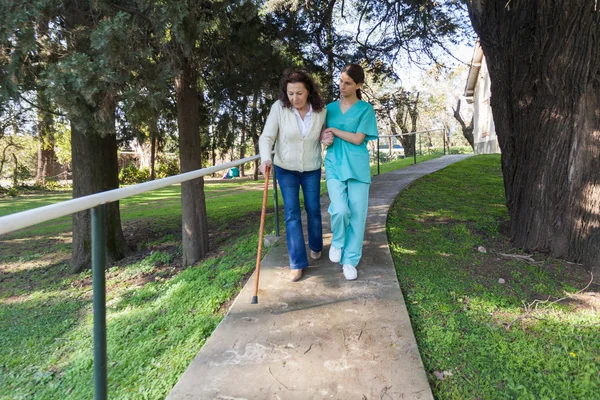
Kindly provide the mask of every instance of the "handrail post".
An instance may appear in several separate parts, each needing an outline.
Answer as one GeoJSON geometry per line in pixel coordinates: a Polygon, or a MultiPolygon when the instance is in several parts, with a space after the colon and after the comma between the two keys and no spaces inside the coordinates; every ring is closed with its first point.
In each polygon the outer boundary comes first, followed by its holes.
{"type": "Polygon", "coordinates": [[[105,280],[106,244],[105,216],[107,207],[103,204],[91,209],[92,250],[92,269],[93,291],[93,329],[94,351],[94,396],[95,400],[107,400],[107,356],[106,333],[106,303],[105,280]]]}
{"type": "Polygon", "coordinates": [[[443,146],[444,152],[443,150],[443,155],[446,155],[446,130],[444,129],[442,133],[443,133],[443,146]]]}
{"type": "Polygon", "coordinates": [[[276,168],[274,167],[272,168],[273,174],[273,180],[274,200],[275,228],[276,236],[278,237],[280,236],[279,225],[278,202],[277,180],[276,178],[276,168]]]}
{"type": "Polygon", "coordinates": [[[416,142],[417,134],[414,135],[413,146],[413,150],[414,164],[418,163],[417,162],[416,155],[416,142]]]}
{"type": "Polygon", "coordinates": [[[381,174],[380,173],[380,147],[379,138],[378,136],[377,141],[377,175],[381,174]]]}

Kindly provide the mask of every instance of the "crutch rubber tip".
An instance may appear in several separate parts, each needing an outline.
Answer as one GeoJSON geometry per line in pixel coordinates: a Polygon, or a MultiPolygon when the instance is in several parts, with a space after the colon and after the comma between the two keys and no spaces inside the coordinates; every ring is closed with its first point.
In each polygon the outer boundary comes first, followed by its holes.
{"type": "Polygon", "coordinates": [[[251,302],[251,304],[258,304],[258,298],[257,296],[253,296],[251,302]]]}

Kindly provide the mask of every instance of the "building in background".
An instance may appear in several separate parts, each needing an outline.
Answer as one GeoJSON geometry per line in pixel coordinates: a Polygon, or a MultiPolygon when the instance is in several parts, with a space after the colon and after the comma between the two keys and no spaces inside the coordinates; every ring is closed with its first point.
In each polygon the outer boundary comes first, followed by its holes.
{"type": "Polygon", "coordinates": [[[464,95],[468,104],[473,104],[473,128],[474,148],[475,154],[483,154],[500,153],[500,148],[498,144],[490,101],[491,93],[490,79],[485,58],[482,50],[478,40],[475,46],[464,95]]]}

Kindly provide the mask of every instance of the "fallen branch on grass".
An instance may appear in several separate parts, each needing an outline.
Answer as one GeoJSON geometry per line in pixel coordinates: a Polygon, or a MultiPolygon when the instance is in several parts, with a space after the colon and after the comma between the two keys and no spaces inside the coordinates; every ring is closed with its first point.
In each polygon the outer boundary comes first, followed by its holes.
{"type": "Polygon", "coordinates": [[[586,286],[575,293],[571,294],[567,293],[566,296],[550,302],[550,295],[547,300],[542,300],[536,299],[528,305],[523,302],[525,311],[525,314],[515,319],[509,323],[506,327],[507,330],[509,330],[515,322],[528,318],[531,318],[539,320],[546,320],[542,318],[531,314],[538,311],[538,305],[546,305],[545,308],[547,308],[558,302],[568,299],[587,290],[592,283],[594,279],[593,271],[591,274],[591,278],[589,282],[586,286]]]}
{"type": "Polygon", "coordinates": [[[496,253],[499,255],[503,257],[514,259],[518,259],[524,261],[530,262],[534,264],[540,263],[534,259],[530,256],[515,254],[510,254],[500,253],[496,253]]]}

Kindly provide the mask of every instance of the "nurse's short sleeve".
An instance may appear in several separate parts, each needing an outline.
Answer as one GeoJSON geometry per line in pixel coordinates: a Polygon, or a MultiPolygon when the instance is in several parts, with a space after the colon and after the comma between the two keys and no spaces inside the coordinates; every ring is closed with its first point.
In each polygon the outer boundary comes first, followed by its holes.
{"type": "Polygon", "coordinates": [[[366,140],[376,140],[378,136],[378,131],[376,117],[373,107],[369,104],[367,109],[364,113],[356,130],[356,132],[362,133],[366,135],[366,140]]]}

